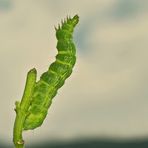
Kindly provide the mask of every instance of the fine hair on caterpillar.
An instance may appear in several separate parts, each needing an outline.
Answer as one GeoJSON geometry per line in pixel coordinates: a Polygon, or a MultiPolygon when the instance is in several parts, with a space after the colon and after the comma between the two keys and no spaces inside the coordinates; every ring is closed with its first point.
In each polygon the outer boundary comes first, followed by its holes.
{"type": "Polygon", "coordinates": [[[32,95],[31,99],[31,103],[28,110],[28,114],[27,114],[23,125],[23,129],[26,130],[34,129],[42,125],[43,122],[46,117],[49,108],[55,95],[56,95],[59,88],[62,87],[65,82],[65,81],[71,74],[76,61],[76,49],[73,40],[73,31],[79,20],[78,14],[77,16],[76,14],[73,18],[67,17],[67,19],[63,21],[62,22],[61,27],[60,25],[56,28],[54,29],[56,30],[57,46],[58,53],[56,56],[56,60],[49,66],[48,70],[41,75],[40,80],[36,82],[32,95]]]}

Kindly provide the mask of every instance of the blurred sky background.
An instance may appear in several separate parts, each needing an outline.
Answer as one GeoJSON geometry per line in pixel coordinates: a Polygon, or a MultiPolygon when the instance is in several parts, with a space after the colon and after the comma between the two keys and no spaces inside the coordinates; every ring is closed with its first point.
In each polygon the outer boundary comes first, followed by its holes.
{"type": "Polygon", "coordinates": [[[43,72],[47,70],[49,65],[53,62],[57,53],[56,46],[56,42],[54,26],[57,26],[60,21],[68,15],[72,16],[76,14],[80,15],[80,22],[76,28],[74,34],[74,38],[77,48],[77,62],[73,73],[62,88],[58,91],[58,95],[54,99],[48,115],[42,127],[38,128],[33,131],[29,131],[24,134],[24,138],[27,143],[33,143],[45,140],[51,141],[58,140],[69,140],[94,137],[98,138],[102,137],[113,138],[126,139],[142,137],[148,137],[148,45],[148,1],[146,0],[63,0],[0,0],[0,73],[0,91],[0,140],[4,140],[8,143],[12,143],[12,133],[15,116],[14,107],[14,102],[21,99],[25,83],[26,75],[31,68],[35,67],[38,72],[38,78],[43,72]]]}

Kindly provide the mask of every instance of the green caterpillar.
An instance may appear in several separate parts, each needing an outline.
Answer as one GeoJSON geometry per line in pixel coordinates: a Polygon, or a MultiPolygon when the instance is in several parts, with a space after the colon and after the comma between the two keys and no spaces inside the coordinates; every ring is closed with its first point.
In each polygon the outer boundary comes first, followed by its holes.
{"type": "Polygon", "coordinates": [[[32,100],[30,106],[28,110],[28,114],[26,117],[23,127],[24,130],[28,130],[37,128],[37,127],[41,126],[47,114],[49,108],[52,102],[53,97],[57,94],[57,90],[64,84],[65,80],[69,77],[72,72],[72,69],[75,63],[76,59],[76,51],[72,36],[74,28],[78,22],[80,18],[76,15],[72,18],[67,18],[64,22],[63,21],[61,27],[59,24],[58,28],[54,28],[56,29],[56,37],[58,41],[57,44],[58,53],[56,56],[56,61],[50,65],[48,71],[42,74],[39,81],[37,82],[36,82],[32,97],[32,100]]]}

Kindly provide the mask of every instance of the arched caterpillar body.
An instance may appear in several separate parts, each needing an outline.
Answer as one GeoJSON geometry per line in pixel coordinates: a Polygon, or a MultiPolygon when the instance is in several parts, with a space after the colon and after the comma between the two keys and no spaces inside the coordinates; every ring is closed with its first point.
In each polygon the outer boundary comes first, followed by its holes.
{"type": "Polygon", "coordinates": [[[72,72],[72,69],[74,65],[76,60],[76,55],[75,57],[76,51],[75,46],[72,39],[72,36],[74,28],[78,22],[80,18],[76,15],[72,18],[68,18],[63,23],[62,21],[62,25],[57,28],[55,28],[56,30],[56,37],[58,41],[57,44],[58,53],[56,56],[56,61],[50,65],[48,71],[42,74],[39,81],[37,82],[36,82],[32,97],[32,101],[30,106],[28,110],[28,114],[26,117],[23,127],[24,130],[34,129],[37,127],[41,126],[47,114],[49,106],[51,105],[53,97],[57,94],[57,90],[64,84],[65,80],[69,77],[72,72]]]}

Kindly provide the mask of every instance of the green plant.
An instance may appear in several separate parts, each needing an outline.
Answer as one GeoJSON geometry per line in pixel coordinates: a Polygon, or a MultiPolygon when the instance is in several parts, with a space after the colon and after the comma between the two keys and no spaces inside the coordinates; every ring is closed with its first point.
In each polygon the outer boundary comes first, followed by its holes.
{"type": "Polygon", "coordinates": [[[16,117],[14,125],[13,139],[15,147],[18,148],[23,148],[24,146],[24,142],[22,136],[22,132],[25,130],[29,130],[34,129],[42,125],[43,122],[46,117],[49,108],[52,102],[53,97],[56,95],[58,89],[63,86],[63,85],[65,81],[70,75],[72,73],[72,69],[74,65],[76,60],[76,55],[75,57],[76,51],[75,46],[72,39],[72,36],[74,28],[78,22],[80,18],[76,15],[72,18],[67,17],[67,19],[63,21],[61,27],[59,24],[58,28],[55,28],[56,32],[56,36],[58,41],[57,44],[58,53],[56,56],[56,61],[50,65],[50,66],[47,72],[45,72],[41,75],[40,80],[36,82],[36,77],[37,73],[35,68],[29,71],[27,75],[27,78],[24,93],[21,102],[16,101],[16,107],[15,109],[16,113],[16,117]]]}

